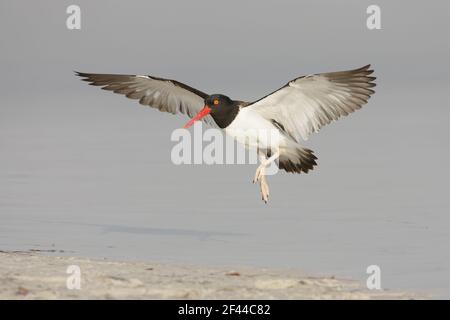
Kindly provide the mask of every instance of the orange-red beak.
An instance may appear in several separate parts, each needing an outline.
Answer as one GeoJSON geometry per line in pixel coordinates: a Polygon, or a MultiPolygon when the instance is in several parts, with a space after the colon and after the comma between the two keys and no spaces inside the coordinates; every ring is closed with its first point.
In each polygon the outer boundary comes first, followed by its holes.
{"type": "Polygon", "coordinates": [[[195,121],[199,120],[209,114],[211,110],[211,108],[206,105],[192,118],[192,119],[185,124],[183,128],[187,129],[188,128],[192,125],[193,125],[195,121]]]}

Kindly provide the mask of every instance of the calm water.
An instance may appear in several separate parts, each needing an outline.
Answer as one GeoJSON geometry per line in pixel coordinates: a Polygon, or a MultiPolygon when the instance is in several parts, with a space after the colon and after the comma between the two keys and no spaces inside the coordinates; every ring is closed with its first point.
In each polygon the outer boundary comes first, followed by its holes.
{"type": "Polygon", "coordinates": [[[255,167],[246,165],[206,166],[175,166],[170,163],[170,132],[184,123],[184,119],[138,107],[125,99],[86,88],[86,95],[42,96],[32,102],[26,97],[11,97],[0,108],[0,250],[56,250],[59,254],[126,259],[183,262],[214,265],[248,265],[297,268],[316,274],[333,274],[365,281],[367,265],[375,264],[381,267],[383,288],[421,290],[450,298],[450,222],[448,129],[446,125],[450,110],[439,102],[444,100],[442,88],[428,89],[425,95],[414,90],[381,90],[364,110],[326,128],[306,143],[319,156],[319,167],[310,175],[281,174],[269,178],[271,198],[268,206],[260,201],[258,188],[251,183],[255,167]]]}

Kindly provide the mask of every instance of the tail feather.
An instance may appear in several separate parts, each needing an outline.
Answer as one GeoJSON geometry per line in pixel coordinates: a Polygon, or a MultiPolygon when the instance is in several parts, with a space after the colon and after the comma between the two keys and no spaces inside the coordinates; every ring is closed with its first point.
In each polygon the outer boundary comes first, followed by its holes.
{"type": "Polygon", "coordinates": [[[294,148],[290,148],[284,151],[286,152],[281,152],[278,165],[280,169],[283,169],[288,172],[297,173],[302,173],[300,172],[308,173],[308,171],[313,169],[317,164],[316,162],[317,158],[310,149],[304,148],[298,145],[294,148]]]}

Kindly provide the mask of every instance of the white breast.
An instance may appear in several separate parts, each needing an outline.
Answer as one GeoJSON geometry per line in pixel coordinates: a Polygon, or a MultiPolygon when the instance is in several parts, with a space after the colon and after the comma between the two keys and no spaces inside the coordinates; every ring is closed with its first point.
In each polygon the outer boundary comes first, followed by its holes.
{"type": "Polygon", "coordinates": [[[285,138],[273,124],[273,123],[263,117],[258,113],[248,108],[242,108],[234,120],[225,130],[227,134],[235,138],[239,142],[247,146],[257,147],[265,149],[268,148],[275,148],[284,145],[285,138]]]}

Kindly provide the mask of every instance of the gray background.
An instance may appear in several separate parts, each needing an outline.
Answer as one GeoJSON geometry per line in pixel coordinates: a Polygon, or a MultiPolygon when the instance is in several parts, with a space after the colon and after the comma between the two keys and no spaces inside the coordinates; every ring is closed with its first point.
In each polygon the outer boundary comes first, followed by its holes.
{"type": "Polygon", "coordinates": [[[118,1],[1,1],[0,6],[1,59],[0,66],[0,250],[63,250],[69,255],[184,262],[197,264],[244,265],[297,268],[316,274],[335,274],[365,282],[367,265],[376,264],[381,267],[383,288],[421,290],[450,298],[450,223],[448,126],[449,46],[448,4],[444,1],[413,3],[409,1],[327,1],[118,1]],[[72,71],[149,74],[178,79],[209,93],[220,92],[243,100],[254,100],[302,74],[350,69],[371,63],[378,78],[377,93],[363,110],[323,129],[306,143],[319,156],[319,166],[309,175],[280,174],[269,178],[271,198],[268,206],[260,201],[258,188],[251,184],[255,165],[175,166],[170,162],[171,132],[185,123],[186,117],[165,114],[139,106],[136,102],[86,85],[74,76],[72,71]],[[366,27],[366,7],[376,2],[382,9],[382,30],[369,31],[366,27]],[[82,8],[82,30],[66,30],[66,7],[74,2],[82,8]]]}

